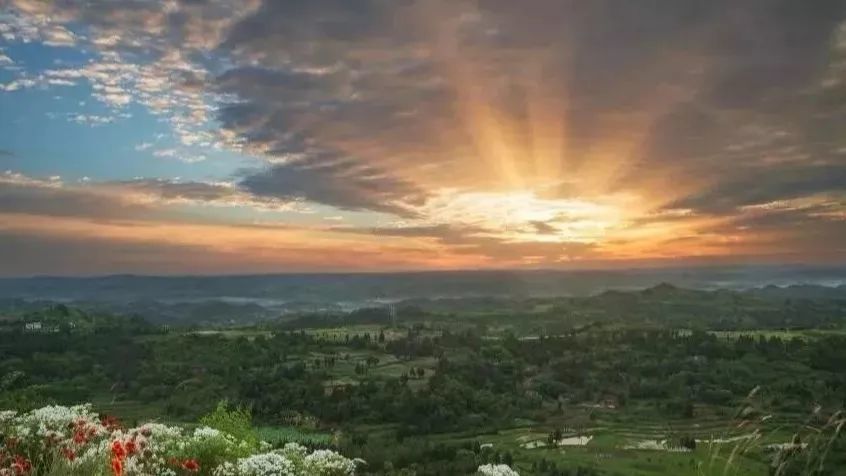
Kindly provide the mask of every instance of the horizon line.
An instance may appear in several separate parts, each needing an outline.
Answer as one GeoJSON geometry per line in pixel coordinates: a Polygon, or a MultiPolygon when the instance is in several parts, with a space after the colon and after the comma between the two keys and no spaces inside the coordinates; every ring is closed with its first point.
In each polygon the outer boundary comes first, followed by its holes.
{"type": "Polygon", "coordinates": [[[242,273],[149,273],[57,274],[42,274],[7,276],[0,276],[0,280],[55,279],[92,279],[131,278],[174,279],[185,278],[234,278],[296,276],[361,276],[414,275],[464,273],[468,274],[479,273],[617,273],[634,272],[704,270],[770,269],[783,268],[840,271],[846,273],[846,263],[828,264],[796,263],[767,263],[739,264],[713,264],[632,266],[615,268],[605,267],[559,268],[474,268],[381,270],[333,271],[306,271],[242,273]]]}

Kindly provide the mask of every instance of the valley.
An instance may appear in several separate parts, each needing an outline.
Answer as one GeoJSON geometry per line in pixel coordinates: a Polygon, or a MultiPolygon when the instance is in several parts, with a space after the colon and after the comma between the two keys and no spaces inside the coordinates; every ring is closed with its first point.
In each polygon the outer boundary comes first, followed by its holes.
{"type": "MultiPolygon", "coordinates": [[[[154,420],[190,428],[221,400],[249,408],[258,434],[273,446],[292,442],[333,449],[368,462],[359,474],[467,475],[483,464],[506,464],[523,474],[553,475],[768,474],[794,439],[811,442],[831,436],[846,395],[845,299],[765,297],[758,291],[699,291],[663,284],[639,291],[611,291],[587,297],[422,299],[346,312],[294,313],[241,325],[190,324],[173,326],[149,323],[144,317],[91,312],[58,303],[5,318],[0,346],[0,407],[23,410],[53,403],[92,402],[94,410],[131,422],[154,420]]],[[[829,453],[828,461],[837,461],[838,453],[829,453]]]]}

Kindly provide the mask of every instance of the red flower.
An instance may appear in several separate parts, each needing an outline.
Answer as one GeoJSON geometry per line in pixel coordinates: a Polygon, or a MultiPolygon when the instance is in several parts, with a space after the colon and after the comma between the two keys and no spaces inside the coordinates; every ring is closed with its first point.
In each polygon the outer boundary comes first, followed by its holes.
{"type": "Polygon", "coordinates": [[[122,463],[120,459],[114,456],[111,460],[111,468],[114,475],[115,476],[122,476],[123,474],[123,467],[122,463]]]}
{"type": "Polygon", "coordinates": [[[200,467],[197,461],[193,459],[187,459],[182,462],[182,468],[190,472],[198,472],[200,468],[200,467]]]}
{"type": "Polygon", "coordinates": [[[75,455],[74,451],[66,447],[63,447],[62,450],[63,455],[70,461],[72,461],[75,459],[75,455]]]}
{"type": "Polygon", "coordinates": [[[125,443],[124,446],[127,454],[130,455],[134,454],[137,450],[136,444],[134,441],[130,440],[125,443]]]}
{"type": "Polygon", "coordinates": [[[30,462],[24,457],[20,455],[16,455],[14,458],[14,462],[11,466],[14,471],[16,475],[24,475],[30,472],[32,467],[30,462]]]}
{"type": "Polygon", "coordinates": [[[86,437],[84,433],[79,431],[78,431],[74,433],[73,440],[75,443],[80,444],[84,443],[86,441],[86,437]]]}
{"type": "Polygon", "coordinates": [[[101,424],[109,430],[112,431],[121,427],[120,422],[115,416],[109,415],[102,415],[100,418],[101,424]]]}
{"type": "Polygon", "coordinates": [[[123,445],[120,441],[117,440],[112,443],[111,449],[112,453],[117,460],[122,460],[126,455],[126,450],[123,445]]]}

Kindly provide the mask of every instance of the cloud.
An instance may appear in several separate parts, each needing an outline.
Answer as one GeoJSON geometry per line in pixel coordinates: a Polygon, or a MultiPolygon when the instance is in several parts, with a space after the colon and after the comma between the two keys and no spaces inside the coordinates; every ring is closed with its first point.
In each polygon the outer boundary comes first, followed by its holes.
{"type": "Polygon", "coordinates": [[[118,273],[133,269],[142,272],[176,272],[180,266],[186,266],[190,261],[198,258],[205,251],[196,247],[149,243],[123,243],[108,239],[98,239],[48,236],[37,234],[9,232],[0,232],[0,249],[4,249],[4,265],[1,274],[5,276],[22,276],[43,274],[56,275],[62,274],[73,275],[93,273],[118,273]]]}
{"type": "Polygon", "coordinates": [[[555,227],[546,222],[542,221],[532,221],[531,224],[535,229],[536,232],[542,234],[555,234],[560,231],[555,227]]]}
{"type": "Polygon", "coordinates": [[[86,218],[97,220],[156,220],[183,221],[200,220],[189,213],[173,209],[177,206],[212,207],[243,207],[253,209],[273,211],[292,210],[292,204],[277,198],[265,198],[251,196],[229,183],[199,182],[186,182],[151,179],[139,179],[123,181],[93,182],[87,181],[68,183],[57,177],[45,179],[30,177],[8,171],[0,175],[0,213],[14,213],[38,216],[62,216],[86,218]]]}
{"type": "Polygon", "coordinates": [[[195,273],[218,273],[277,272],[281,269],[294,272],[310,270],[334,271],[370,269],[393,270],[432,267],[466,266],[468,259],[448,252],[433,260],[428,249],[405,245],[390,239],[349,241],[337,236],[327,245],[325,241],[333,236],[317,231],[266,227],[135,221],[107,222],[67,217],[50,218],[0,214],[0,248],[9,252],[10,258],[0,270],[1,275],[46,274],[77,274],[131,272],[138,273],[183,273],[186,268],[195,273]],[[356,253],[349,253],[354,245],[356,253]]]}
{"type": "Polygon", "coordinates": [[[790,236],[781,249],[784,254],[810,250],[787,229],[801,219],[814,228],[819,243],[834,243],[842,230],[835,224],[845,209],[839,198],[789,211],[767,205],[835,196],[844,191],[846,100],[846,3],[836,0],[797,2],[793,0],[657,0],[648,8],[637,2],[562,1],[402,2],[379,0],[117,2],[50,2],[14,0],[0,33],[8,43],[30,41],[92,49],[92,61],[16,73],[1,88],[10,94],[21,89],[89,84],[95,98],[112,108],[112,115],[80,116],[80,122],[109,121],[132,103],[144,106],[170,126],[180,145],[165,148],[143,143],[136,148],[160,157],[197,161],[222,148],[259,159],[227,185],[159,183],[108,183],[78,191],[76,186],[29,191],[32,206],[45,194],[74,203],[69,194],[111,190],[164,203],[243,204],[261,209],[308,201],[347,211],[370,211],[394,223],[370,223],[364,235],[435,241],[442,247],[480,256],[555,260],[582,257],[685,253],[665,236],[684,237],[690,254],[745,253],[759,240],[747,230],[767,224],[767,251],[778,254],[777,236],[790,236]]]}
{"type": "Polygon", "coordinates": [[[120,114],[110,115],[84,114],[68,114],[67,119],[72,122],[90,126],[99,126],[112,123],[120,119],[126,119],[132,116],[127,113],[122,113],[120,114]]]}
{"type": "Polygon", "coordinates": [[[457,244],[471,242],[476,238],[483,237],[491,234],[491,230],[474,226],[465,226],[454,224],[416,225],[406,225],[400,224],[392,226],[365,227],[349,226],[333,226],[328,229],[333,232],[366,235],[381,237],[393,237],[417,239],[432,240],[442,244],[457,244]]]}
{"type": "Polygon", "coordinates": [[[305,200],[327,204],[341,209],[382,211],[402,216],[414,215],[414,205],[420,205],[425,199],[425,195],[412,184],[402,181],[379,169],[348,159],[320,156],[282,164],[275,164],[265,169],[249,172],[240,180],[239,185],[251,194],[261,197],[271,197],[286,200],[305,200]]]}
{"type": "MultiPolygon", "coordinates": [[[[163,149],[156,150],[152,153],[155,157],[166,158],[170,158],[187,163],[193,163],[205,161],[207,156],[200,154],[192,154],[173,148],[163,149]]],[[[146,150],[142,148],[136,150],[146,150]]]]}
{"type": "Polygon", "coordinates": [[[648,187],[664,176],[688,188],[702,187],[704,180],[719,181],[727,164],[782,159],[844,147],[835,127],[820,127],[820,114],[842,117],[845,105],[837,95],[836,71],[844,55],[844,6],[830,0],[799,6],[786,0],[739,5],[728,0],[663,2],[659,12],[624,3],[532,1],[517,6],[498,1],[477,5],[441,2],[387,2],[380,0],[293,2],[156,2],[101,6],[16,0],[18,29],[46,39],[49,29],[77,22],[90,29],[76,41],[91,43],[102,52],[102,58],[80,68],[46,71],[41,78],[19,78],[3,87],[11,91],[46,81],[89,80],[99,99],[118,108],[135,100],[167,118],[185,145],[224,146],[276,161],[305,157],[312,161],[354,160],[423,189],[444,186],[475,188],[530,185],[564,170],[585,170],[584,178],[568,188],[570,194],[601,193],[612,187],[648,187]],[[219,131],[203,130],[214,117],[221,122],[219,131]],[[591,163],[608,162],[599,170],[591,163]]]}
{"type": "Polygon", "coordinates": [[[793,199],[826,192],[839,192],[846,193],[846,165],[790,165],[756,170],[745,170],[741,168],[735,173],[735,177],[725,179],[714,186],[670,204],[669,208],[691,209],[702,212],[716,213],[733,211],[739,207],[793,199]]]}
{"type": "Polygon", "coordinates": [[[76,45],[77,38],[74,33],[60,25],[52,24],[43,31],[43,43],[49,46],[62,46],[67,47],[76,45]]]}
{"type": "Polygon", "coordinates": [[[594,252],[595,245],[586,243],[562,241],[549,242],[528,240],[516,242],[512,239],[500,236],[497,230],[489,229],[480,226],[449,224],[438,224],[434,225],[404,225],[385,227],[361,227],[337,226],[329,229],[335,232],[426,240],[433,241],[449,252],[462,256],[469,256],[481,263],[500,267],[504,264],[520,266],[543,265],[552,266],[579,261],[587,261],[598,257],[594,252]]]}
{"type": "Polygon", "coordinates": [[[265,198],[249,195],[231,183],[225,182],[202,182],[190,181],[186,182],[156,179],[136,179],[136,180],[103,183],[99,186],[122,193],[135,193],[148,199],[166,204],[186,204],[220,206],[237,206],[268,210],[291,210],[291,203],[275,198],[265,198]]]}
{"type": "Polygon", "coordinates": [[[479,8],[457,5],[434,7],[373,1],[345,3],[327,1],[310,4],[268,2],[233,27],[222,46],[236,57],[263,64],[232,69],[215,79],[219,90],[238,99],[218,112],[223,128],[238,136],[248,151],[273,157],[350,155],[428,188],[439,186],[480,187],[504,181],[513,187],[568,169],[586,171],[568,194],[605,193],[610,189],[647,188],[665,179],[693,190],[725,179],[727,168],[794,160],[843,142],[832,129],[815,125],[808,110],[823,109],[842,116],[844,104],[823,99],[819,74],[838,52],[830,40],[844,18],[843,2],[825,1],[810,7],[781,2],[738,4],[729,2],[666,2],[659,13],[632,4],[529,2],[516,7],[505,2],[488,2],[479,8]],[[530,157],[533,149],[560,157],[530,157]],[[555,135],[567,135],[556,143],[555,135]]]}
{"type": "Polygon", "coordinates": [[[830,262],[840,260],[846,248],[841,237],[846,236],[846,216],[842,212],[846,199],[842,196],[836,211],[826,204],[811,205],[797,208],[775,208],[764,210],[750,210],[718,226],[701,231],[725,238],[726,254],[751,255],[781,255],[798,257],[825,256],[830,262]]]}
{"type": "Polygon", "coordinates": [[[81,216],[102,219],[153,218],[155,210],[147,204],[133,200],[129,197],[86,186],[75,186],[66,184],[58,177],[47,179],[32,178],[19,174],[8,172],[0,175],[0,211],[7,213],[14,213],[49,216],[81,216]]]}
{"type": "Polygon", "coordinates": [[[49,46],[73,46],[90,49],[95,57],[83,64],[67,64],[32,75],[22,70],[15,79],[2,87],[6,92],[39,86],[69,86],[83,81],[89,83],[93,90],[93,97],[114,109],[122,109],[135,101],[168,121],[178,137],[195,136],[208,125],[208,113],[213,107],[203,88],[209,65],[205,60],[217,42],[213,39],[251,10],[252,1],[238,2],[131,2],[118,4],[97,2],[45,2],[26,0],[11,0],[0,33],[9,43],[38,41],[49,46]]]}
{"type": "Polygon", "coordinates": [[[438,225],[399,226],[391,227],[380,227],[360,229],[336,228],[340,230],[363,233],[368,233],[383,236],[417,237],[432,238],[436,238],[444,240],[449,240],[458,237],[485,232],[485,229],[474,227],[464,227],[446,224],[438,225]]]}

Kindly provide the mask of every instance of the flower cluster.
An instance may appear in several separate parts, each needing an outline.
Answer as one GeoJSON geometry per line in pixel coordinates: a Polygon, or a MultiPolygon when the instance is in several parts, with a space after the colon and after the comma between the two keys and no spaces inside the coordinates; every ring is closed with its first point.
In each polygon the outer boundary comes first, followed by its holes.
{"type": "Polygon", "coordinates": [[[484,476],[519,476],[519,474],[508,466],[503,464],[496,465],[490,464],[486,464],[478,467],[477,471],[479,475],[484,476]]]}
{"type": "Polygon", "coordinates": [[[0,476],[30,474],[33,468],[47,465],[57,456],[69,462],[75,461],[78,454],[90,444],[104,438],[109,432],[108,428],[86,404],[72,407],[48,406],[20,415],[8,411],[0,412],[0,433],[2,440],[0,447],[0,476]]]}
{"type": "Polygon", "coordinates": [[[350,460],[333,451],[327,450],[317,450],[309,454],[305,447],[296,443],[290,443],[280,450],[254,455],[221,465],[214,471],[213,476],[344,476],[353,475],[357,464],[361,462],[360,460],[350,460]]]}
{"type": "Polygon", "coordinates": [[[187,432],[181,428],[155,423],[148,423],[135,428],[123,428],[115,418],[95,415],[87,404],[73,407],[49,406],[22,414],[0,411],[0,476],[34,476],[59,474],[73,476],[190,476],[194,475],[239,476],[291,475],[296,476],[348,476],[354,474],[357,461],[348,459],[333,451],[321,450],[310,452],[303,446],[290,444],[279,450],[271,451],[269,445],[246,442],[224,432],[205,426],[187,432]]]}

